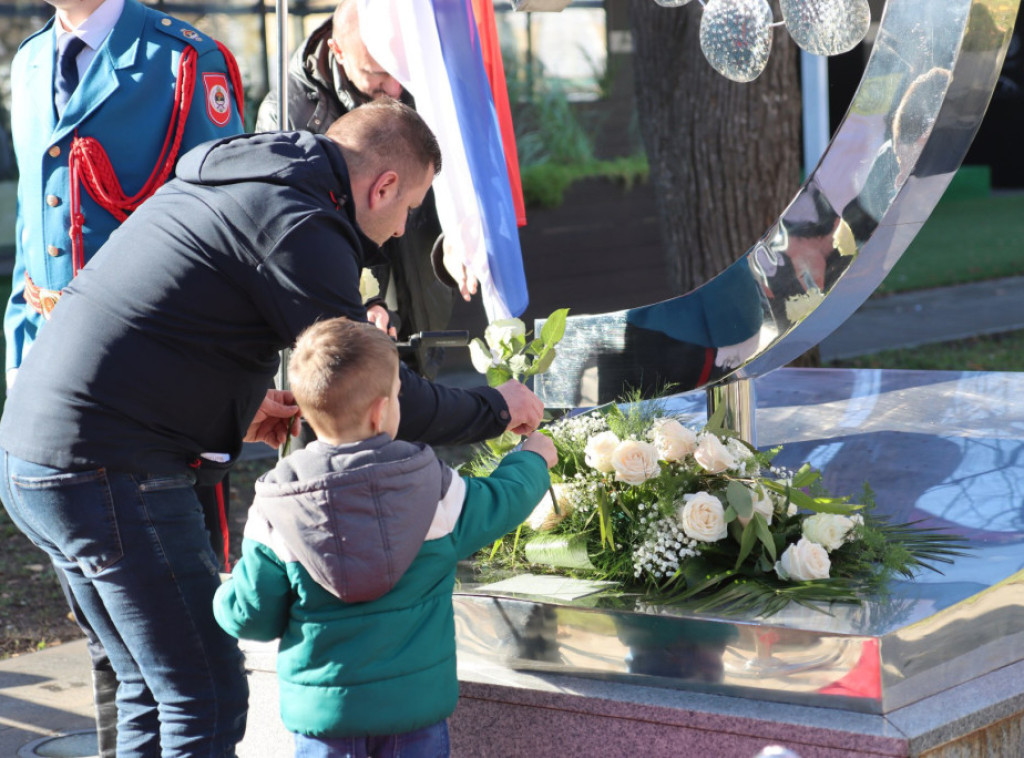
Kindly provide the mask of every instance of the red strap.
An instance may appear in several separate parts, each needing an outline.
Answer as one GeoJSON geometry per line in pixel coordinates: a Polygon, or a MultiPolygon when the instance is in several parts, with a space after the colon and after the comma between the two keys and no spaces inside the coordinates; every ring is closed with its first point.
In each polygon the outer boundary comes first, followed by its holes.
{"type": "Polygon", "coordinates": [[[220,528],[222,537],[224,566],[226,572],[230,572],[231,568],[229,556],[229,541],[230,537],[227,516],[227,511],[224,491],[223,480],[215,485],[215,494],[217,502],[220,528]]]}
{"type": "Polygon", "coordinates": [[[225,60],[231,85],[235,95],[237,107],[240,119],[244,122],[244,97],[241,74],[236,59],[229,49],[219,41],[215,41],[225,60]]]}
{"type": "MultiPolygon", "coordinates": [[[[165,183],[176,163],[192,103],[197,77],[197,62],[198,54],[194,48],[188,46],[180,56],[170,123],[160,153],[149,178],[135,195],[128,197],[122,187],[102,145],[92,137],[73,138],[69,156],[69,167],[71,175],[70,208],[73,276],[77,274],[84,264],[83,215],[81,211],[80,185],[84,186],[91,198],[121,222],[165,183]]],[[[236,60],[227,47],[218,41],[217,44],[225,60],[231,85],[234,91],[240,118],[244,116],[244,97],[240,72],[236,60]]]]}

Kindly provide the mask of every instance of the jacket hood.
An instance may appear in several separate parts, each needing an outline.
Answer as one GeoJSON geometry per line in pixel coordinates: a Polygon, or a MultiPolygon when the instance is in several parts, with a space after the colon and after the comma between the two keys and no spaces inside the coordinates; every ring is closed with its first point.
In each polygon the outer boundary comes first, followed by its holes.
{"type": "Polygon", "coordinates": [[[182,156],[176,168],[176,178],[191,184],[214,186],[256,181],[302,188],[313,194],[328,196],[333,191],[338,199],[349,194],[349,173],[339,146],[326,137],[302,131],[238,135],[202,144],[182,156]]]}
{"type": "Polygon", "coordinates": [[[253,508],[267,520],[292,555],[302,564],[316,582],[344,602],[365,602],[384,595],[398,582],[420,550],[439,504],[452,481],[452,473],[426,445],[391,440],[386,434],[356,443],[334,446],[318,441],[286,458],[256,482],[253,508]]]}

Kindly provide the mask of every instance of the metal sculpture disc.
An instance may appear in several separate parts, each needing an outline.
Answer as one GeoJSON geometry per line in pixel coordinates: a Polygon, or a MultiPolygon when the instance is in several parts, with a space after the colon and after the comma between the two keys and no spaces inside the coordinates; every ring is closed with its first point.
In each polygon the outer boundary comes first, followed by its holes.
{"type": "Polygon", "coordinates": [[[779,219],[755,245],[719,276],[685,295],[650,305],[611,313],[571,317],[559,355],[548,374],[538,377],[535,389],[549,407],[571,407],[614,401],[627,386],[649,392],[671,383],[683,391],[757,377],[786,364],[825,338],[858,308],[878,286],[928,218],[963,159],[985,113],[1002,66],[1020,0],[888,0],[865,72],[847,113],[820,162],[779,219]]]}

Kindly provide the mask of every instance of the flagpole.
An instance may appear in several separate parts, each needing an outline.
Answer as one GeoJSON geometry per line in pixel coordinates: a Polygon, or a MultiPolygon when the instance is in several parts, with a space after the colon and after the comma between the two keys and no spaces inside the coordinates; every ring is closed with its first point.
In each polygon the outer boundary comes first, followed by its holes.
{"type": "Polygon", "coordinates": [[[287,74],[288,56],[288,0],[275,0],[275,9],[277,25],[277,72],[278,82],[277,121],[279,129],[287,129],[288,78],[287,74]]]}
{"type": "MultiPolygon", "coordinates": [[[[277,117],[278,128],[283,130],[288,127],[287,105],[288,101],[288,77],[287,73],[288,55],[288,0],[275,0],[275,9],[277,28],[277,80],[278,84],[277,117]]],[[[287,372],[287,365],[290,351],[286,349],[281,351],[279,368],[276,379],[276,387],[285,390],[289,389],[289,382],[287,372]]],[[[291,446],[285,443],[279,450],[279,458],[291,446]]]]}

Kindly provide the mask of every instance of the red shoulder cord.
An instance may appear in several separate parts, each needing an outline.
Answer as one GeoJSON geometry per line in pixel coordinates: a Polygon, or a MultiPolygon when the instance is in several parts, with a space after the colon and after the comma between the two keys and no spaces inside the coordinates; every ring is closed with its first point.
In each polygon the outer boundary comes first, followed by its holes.
{"type": "MultiPolygon", "coordinates": [[[[84,266],[83,215],[81,211],[80,186],[84,186],[93,200],[121,222],[166,181],[176,162],[191,106],[196,83],[196,62],[198,55],[194,47],[187,47],[180,56],[171,118],[160,155],[149,178],[135,195],[127,197],[102,145],[92,137],[74,138],[69,152],[71,237],[73,276],[84,266]]],[[[240,116],[244,109],[244,98],[240,73],[235,58],[221,42],[216,43],[224,57],[240,116]]]]}

